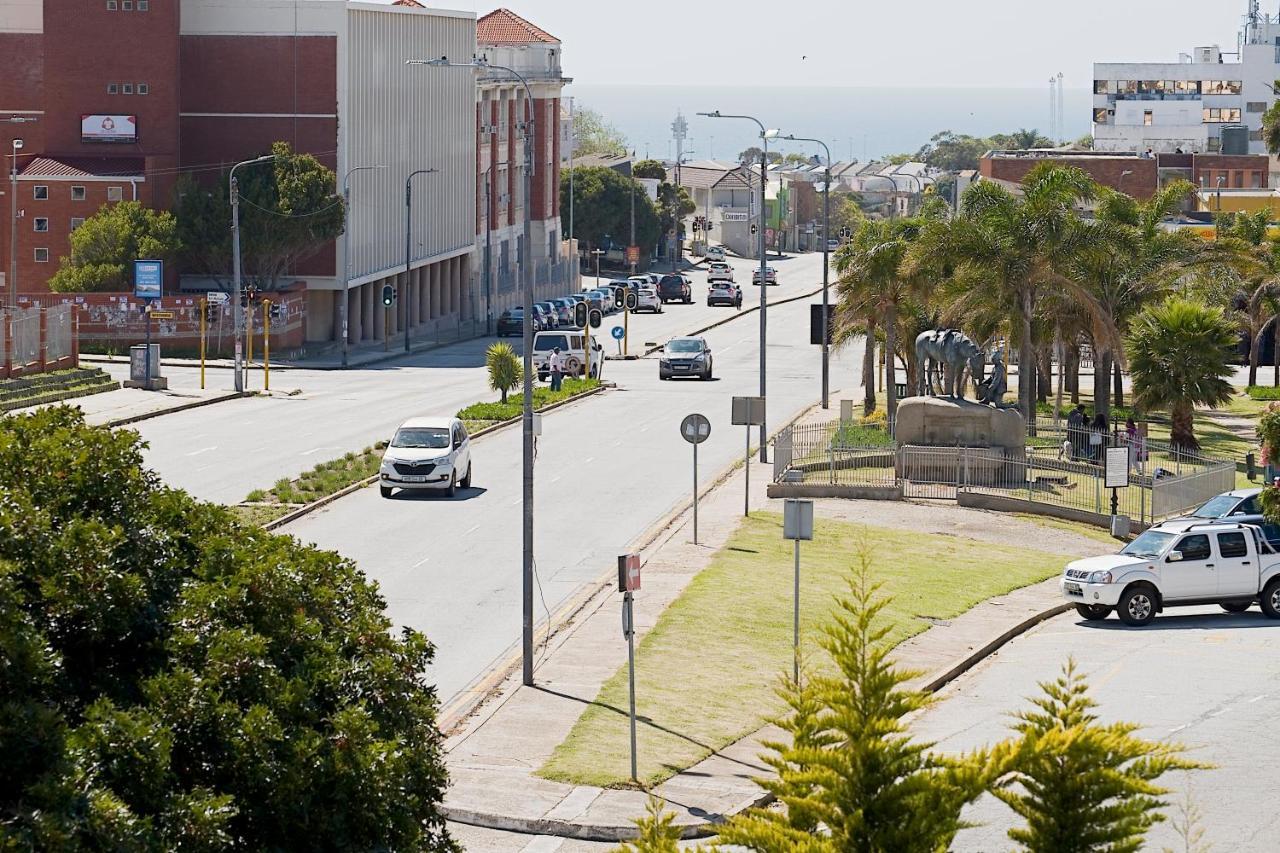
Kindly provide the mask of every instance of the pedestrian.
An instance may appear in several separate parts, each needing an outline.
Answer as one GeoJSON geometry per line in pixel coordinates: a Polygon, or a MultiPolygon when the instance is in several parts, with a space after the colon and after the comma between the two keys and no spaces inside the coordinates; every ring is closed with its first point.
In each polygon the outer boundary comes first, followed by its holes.
{"type": "Polygon", "coordinates": [[[551,385],[551,391],[556,392],[561,390],[564,366],[564,357],[561,352],[560,348],[555,346],[549,359],[549,365],[551,385]]]}
{"type": "Polygon", "coordinates": [[[1070,438],[1064,438],[1059,449],[1058,457],[1059,461],[1071,461],[1074,455],[1074,448],[1070,438]]]}
{"type": "Polygon", "coordinates": [[[1069,414],[1067,418],[1067,427],[1068,439],[1071,445],[1071,460],[1073,461],[1082,454],[1083,437],[1082,432],[1084,428],[1086,417],[1084,404],[1079,404],[1069,414]]]}
{"type": "Polygon", "coordinates": [[[1144,441],[1132,416],[1126,419],[1125,434],[1125,441],[1129,451],[1130,467],[1139,468],[1144,456],[1144,441]]]}
{"type": "Polygon", "coordinates": [[[1089,426],[1089,432],[1090,458],[1096,463],[1101,461],[1103,453],[1103,447],[1108,425],[1106,415],[1098,412],[1089,426]]]}

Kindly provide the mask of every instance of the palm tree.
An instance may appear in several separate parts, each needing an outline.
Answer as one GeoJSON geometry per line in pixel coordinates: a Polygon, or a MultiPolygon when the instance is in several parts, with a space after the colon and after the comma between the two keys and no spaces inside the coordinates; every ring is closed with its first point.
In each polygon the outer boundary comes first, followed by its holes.
{"type": "Polygon", "coordinates": [[[1274,156],[1280,155],[1280,100],[1267,110],[1263,117],[1263,139],[1270,154],[1274,156]]]}
{"type": "Polygon", "coordinates": [[[1280,243],[1268,237],[1270,210],[1261,210],[1256,213],[1219,218],[1217,239],[1214,244],[1215,256],[1239,276],[1241,293],[1236,296],[1241,329],[1249,337],[1249,385],[1256,385],[1262,340],[1269,329],[1274,326],[1280,306],[1280,243]]]}
{"type": "Polygon", "coordinates": [[[1197,405],[1215,408],[1231,400],[1233,390],[1227,378],[1231,375],[1230,353],[1235,344],[1235,326],[1221,309],[1181,297],[1172,297],[1158,305],[1148,307],[1134,318],[1128,343],[1136,404],[1146,410],[1169,410],[1172,422],[1171,442],[1174,446],[1194,450],[1199,447],[1194,431],[1194,410],[1197,405]]]}
{"type": "Polygon", "coordinates": [[[500,393],[500,403],[506,403],[509,392],[523,381],[523,367],[518,356],[510,344],[502,343],[493,343],[486,352],[486,362],[490,387],[500,393]]]}

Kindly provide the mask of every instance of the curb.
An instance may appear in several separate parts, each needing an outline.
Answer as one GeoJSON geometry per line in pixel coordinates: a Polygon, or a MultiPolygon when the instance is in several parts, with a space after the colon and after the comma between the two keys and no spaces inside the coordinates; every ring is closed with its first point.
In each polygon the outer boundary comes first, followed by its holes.
{"type": "MultiPolygon", "coordinates": [[[[374,475],[352,484],[338,491],[303,506],[262,526],[262,530],[273,531],[305,516],[341,498],[374,484],[379,481],[379,475],[374,475]]],[[[603,384],[590,390],[534,411],[538,414],[543,414],[580,401],[600,393],[607,389],[603,384]]],[[[483,428],[470,435],[471,440],[478,439],[508,427],[522,422],[523,415],[483,428]]]]}
{"type": "MultiPolygon", "coordinates": [[[[639,836],[635,824],[577,824],[555,819],[529,819],[503,815],[493,815],[441,805],[441,811],[446,820],[471,826],[534,835],[547,835],[571,839],[612,843],[633,840],[639,836]]],[[[928,693],[935,693],[993,654],[1009,642],[1047,620],[1072,610],[1070,603],[1060,603],[1024,619],[994,637],[978,648],[936,673],[918,689],[928,693]]],[[[765,793],[733,812],[722,815],[718,819],[691,824],[677,824],[683,840],[709,837],[716,834],[715,828],[723,823],[725,818],[749,809],[767,806],[776,801],[772,794],[765,793]]]]}
{"type": "Polygon", "coordinates": [[[215,397],[195,401],[170,408],[122,418],[106,422],[102,426],[109,428],[114,428],[132,424],[175,413],[203,407],[234,399],[255,396],[257,392],[249,392],[231,392],[215,397]]]}

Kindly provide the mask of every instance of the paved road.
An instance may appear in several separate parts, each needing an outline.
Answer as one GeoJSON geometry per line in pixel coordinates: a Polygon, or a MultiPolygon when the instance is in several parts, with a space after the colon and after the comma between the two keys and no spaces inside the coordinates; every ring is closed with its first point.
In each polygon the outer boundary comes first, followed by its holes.
{"type": "MultiPolygon", "coordinates": [[[[1255,609],[1237,617],[1213,608],[1192,608],[1162,616],[1146,630],[1125,629],[1116,619],[1088,627],[1073,615],[1059,617],[1013,643],[942,693],[942,701],[918,720],[912,730],[947,751],[969,749],[1005,737],[1006,713],[1026,707],[1023,697],[1035,694],[1037,682],[1055,678],[1063,662],[1072,655],[1089,678],[1102,720],[1122,719],[1144,724],[1144,737],[1179,741],[1194,749],[1193,755],[1217,765],[1217,769],[1171,777],[1176,806],[1187,789],[1204,816],[1203,824],[1213,851],[1276,851],[1280,817],[1274,805],[1280,793],[1280,777],[1273,771],[1280,759],[1280,741],[1272,734],[1280,708],[1280,623],[1268,621],[1255,609]]],[[[1003,805],[988,797],[967,816],[985,826],[963,832],[952,849],[963,851],[1012,850],[1005,833],[1015,819],[1003,805]]],[[[1166,824],[1150,836],[1148,849],[1185,849],[1166,824]]]]}
{"type": "MultiPolygon", "coordinates": [[[[478,339],[349,372],[296,369],[271,374],[276,391],[302,390],[295,396],[253,397],[159,418],[135,426],[150,445],[146,460],[168,482],[202,498],[223,502],[239,502],[254,488],[269,486],[282,477],[293,477],[317,463],[387,438],[403,419],[414,414],[452,414],[467,404],[491,396],[483,366],[484,351],[493,339],[478,339]]],[[[669,305],[663,314],[631,316],[632,352],[645,341],[665,342],[669,337],[699,328],[733,313],[733,309],[705,306],[705,273],[694,271],[694,305],[669,305]]],[[[780,286],[767,289],[771,300],[784,299],[812,289],[822,281],[820,253],[769,261],[779,269],[780,286]]],[[[739,281],[746,281],[746,304],[757,304],[759,291],[750,284],[751,261],[732,258],[739,281]]],[[[197,369],[166,368],[174,389],[197,387],[197,369]]],[[[209,370],[210,387],[231,384],[230,370],[209,370]]],[[[614,350],[607,330],[623,321],[620,314],[606,318],[602,331],[607,353],[614,350]]],[[[749,314],[733,326],[754,332],[758,327],[758,314],[749,314]]],[[[609,361],[604,377],[610,380],[626,373],[609,361]]],[[[260,374],[253,374],[250,388],[260,387],[260,374]]],[[[111,370],[122,373],[128,368],[118,365],[111,370]]],[[[807,342],[807,321],[801,333],[807,342]]]]}
{"type": "MultiPolygon", "coordinates": [[[[620,388],[546,415],[538,450],[536,553],[540,591],[536,613],[543,618],[585,584],[601,578],[630,541],[686,497],[690,489],[690,448],[677,433],[682,416],[697,410],[710,417],[714,433],[699,452],[703,476],[708,478],[744,454],[744,430],[729,427],[730,396],[756,393],[758,378],[758,338],[755,324],[743,320],[709,332],[717,382],[659,381],[654,359],[616,363],[612,372],[620,388]]],[[[381,585],[392,621],[424,630],[440,649],[433,674],[446,701],[487,670],[518,639],[520,622],[520,433],[510,429],[479,441],[473,451],[477,486],[453,501],[436,498],[381,499],[376,488],[365,489],[289,526],[286,532],[354,558],[365,573],[381,585]]],[[[771,424],[780,425],[812,404],[818,396],[818,351],[808,343],[808,300],[776,308],[770,315],[769,398],[771,424]]],[[[837,387],[855,382],[860,349],[856,344],[841,351],[832,365],[837,387]]]]}

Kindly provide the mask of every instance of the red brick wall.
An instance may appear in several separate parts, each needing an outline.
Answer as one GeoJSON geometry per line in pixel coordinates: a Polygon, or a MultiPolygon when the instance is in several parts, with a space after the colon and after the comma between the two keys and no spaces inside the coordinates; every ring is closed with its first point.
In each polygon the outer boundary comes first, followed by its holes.
{"type": "Polygon", "coordinates": [[[1224,188],[1265,188],[1268,182],[1269,158],[1264,155],[1197,155],[1194,158],[1192,166],[1193,183],[1211,190],[1216,188],[1218,177],[1224,178],[1224,188]]]}
{"type": "Polygon", "coordinates": [[[182,112],[237,113],[335,114],[337,110],[336,91],[336,37],[312,37],[236,35],[232,36],[185,36],[181,37],[182,112]]]}
{"type": "Polygon", "coordinates": [[[1120,190],[1136,198],[1148,198],[1154,194],[1157,184],[1157,161],[1153,158],[1123,157],[1008,158],[998,157],[994,158],[983,158],[980,163],[980,175],[989,179],[1019,182],[1036,166],[1046,162],[1066,166],[1075,166],[1084,170],[1099,184],[1120,190]],[[1122,176],[1127,170],[1131,174],[1122,176]]]}

